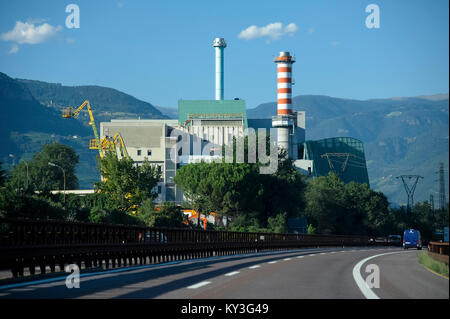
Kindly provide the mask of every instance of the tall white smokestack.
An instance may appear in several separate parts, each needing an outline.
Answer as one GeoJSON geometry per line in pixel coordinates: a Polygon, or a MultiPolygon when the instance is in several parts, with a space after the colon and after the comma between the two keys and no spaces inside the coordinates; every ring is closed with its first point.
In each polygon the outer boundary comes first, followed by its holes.
{"type": "Polygon", "coordinates": [[[215,100],[224,100],[224,49],[226,46],[226,41],[222,38],[216,38],[213,42],[213,47],[215,47],[215,63],[216,81],[215,85],[216,87],[215,100]]]}

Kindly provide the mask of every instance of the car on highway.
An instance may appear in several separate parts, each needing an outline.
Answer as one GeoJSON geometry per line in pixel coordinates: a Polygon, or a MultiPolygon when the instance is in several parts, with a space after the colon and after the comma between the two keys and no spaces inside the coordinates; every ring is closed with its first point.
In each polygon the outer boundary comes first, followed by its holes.
{"type": "Polygon", "coordinates": [[[402,242],[402,238],[401,235],[389,235],[388,238],[388,243],[391,245],[397,246],[401,246],[402,242]]]}
{"type": "Polygon", "coordinates": [[[404,231],[403,238],[403,247],[404,249],[413,248],[422,249],[422,243],[420,231],[412,229],[408,229],[404,231]]]}

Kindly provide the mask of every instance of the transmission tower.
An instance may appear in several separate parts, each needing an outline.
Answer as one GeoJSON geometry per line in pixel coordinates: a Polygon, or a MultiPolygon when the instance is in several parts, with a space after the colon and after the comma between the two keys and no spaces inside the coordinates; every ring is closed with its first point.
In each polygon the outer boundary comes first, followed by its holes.
{"type": "Polygon", "coordinates": [[[327,158],[330,169],[333,172],[342,178],[343,174],[345,171],[349,158],[350,157],[357,157],[353,154],[349,153],[325,153],[321,155],[321,158],[327,158]],[[344,161],[339,169],[336,168],[333,163],[332,158],[344,158],[344,161]]]}
{"type": "Polygon", "coordinates": [[[424,177],[417,175],[400,175],[402,176],[397,176],[396,179],[401,179],[403,183],[405,190],[407,194],[408,201],[407,208],[407,213],[411,212],[414,206],[414,200],[413,198],[415,189],[420,178],[424,179],[422,178],[424,177]],[[407,182],[407,178],[409,180],[413,180],[412,187],[409,186],[407,182]]]}
{"type": "Polygon", "coordinates": [[[441,210],[444,210],[445,208],[446,200],[445,189],[444,170],[444,163],[440,163],[440,167],[439,174],[440,176],[439,181],[440,185],[439,192],[439,205],[441,210]]]}

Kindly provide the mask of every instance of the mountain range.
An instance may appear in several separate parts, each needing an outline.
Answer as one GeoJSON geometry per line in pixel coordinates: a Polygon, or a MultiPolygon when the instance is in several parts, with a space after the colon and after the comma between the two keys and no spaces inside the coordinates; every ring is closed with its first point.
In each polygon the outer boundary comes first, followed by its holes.
{"type": "MultiPolygon", "coordinates": [[[[306,111],[306,140],[314,140],[332,137],[347,136],[359,139],[364,143],[365,154],[371,187],[384,192],[392,203],[403,204],[407,202],[406,192],[400,178],[395,178],[401,175],[419,175],[425,178],[418,182],[414,197],[415,201],[429,200],[430,194],[434,195],[436,207],[439,189],[437,172],[442,161],[448,169],[449,149],[449,94],[439,94],[427,96],[361,100],[346,99],[314,95],[301,95],[293,98],[293,109],[306,111]]],[[[262,104],[253,109],[247,111],[248,118],[269,118],[276,114],[276,102],[262,104]]],[[[407,179],[408,186],[412,185],[413,179],[407,179]]],[[[448,199],[448,179],[446,189],[448,199]]]]}
{"type": "MultiPolygon", "coordinates": [[[[293,109],[306,111],[306,139],[311,140],[340,136],[350,136],[361,140],[364,144],[371,188],[384,192],[393,204],[402,204],[406,202],[406,193],[400,180],[395,178],[400,175],[420,175],[424,177],[418,183],[414,197],[416,201],[428,200],[430,193],[434,195],[436,205],[439,191],[437,173],[441,161],[448,169],[449,132],[449,94],[438,94],[425,96],[362,100],[345,99],[319,95],[301,95],[293,98],[293,109]]],[[[92,133],[86,112],[81,112],[77,119],[62,119],[61,114],[62,108],[67,106],[78,107],[85,99],[89,99],[98,126],[101,121],[109,121],[113,118],[176,118],[177,110],[173,108],[156,106],[114,89],[97,86],[65,86],[61,84],[21,79],[13,79],[0,72],[0,139],[2,146],[0,153],[0,160],[8,171],[14,163],[28,159],[46,143],[56,141],[72,146],[80,156],[77,174],[81,188],[92,188],[92,184],[99,179],[96,167],[95,152],[88,149],[88,143],[92,133]]],[[[276,102],[268,102],[247,110],[247,118],[269,118],[276,113],[276,102]]]]}

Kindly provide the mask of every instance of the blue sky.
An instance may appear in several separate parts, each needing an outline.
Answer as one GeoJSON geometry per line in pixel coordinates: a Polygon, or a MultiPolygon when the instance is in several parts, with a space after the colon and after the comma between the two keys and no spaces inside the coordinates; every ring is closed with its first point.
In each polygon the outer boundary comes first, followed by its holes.
{"type": "Polygon", "coordinates": [[[296,58],[292,74],[296,82],[292,95],[309,94],[322,94],[336,97],[362,99],[447,93],[449,85],[449,0],[367,1],[361,0],[257,1],[212,1],[147,1],[142,0],[78,1],[12,1],[0,0],[0,71],[12,77],[61,83],[65,85],[98,85],[114,88],[156,105],[176,108],[178,99],[214,99],[214,53],[212,42],[215,37],[224,37],[229,45],[225,50],[225,99],[241,97],[250,109],[262,103],[276,100],[276,68],[272,60],[280,51],[290,51],[296,58]],[[247,39],[238,37],[241,32],[251,26],[266,27],[274,23],[282,23],[281,33],[247,39]],[[76,3],[80,9],[80,29],[66,28],[66,5],[76,3]],[[380,11],[380,28],[368,29],[365,24],[367,4],[378,4],[380,11]],[[40,26],[43,34],[33,33],[25,40],[12,31],[18,28],[17,20],[37,31],[40,26]],[[295,24],[294,32],[282,32],[288,24],[295,24]]]}

